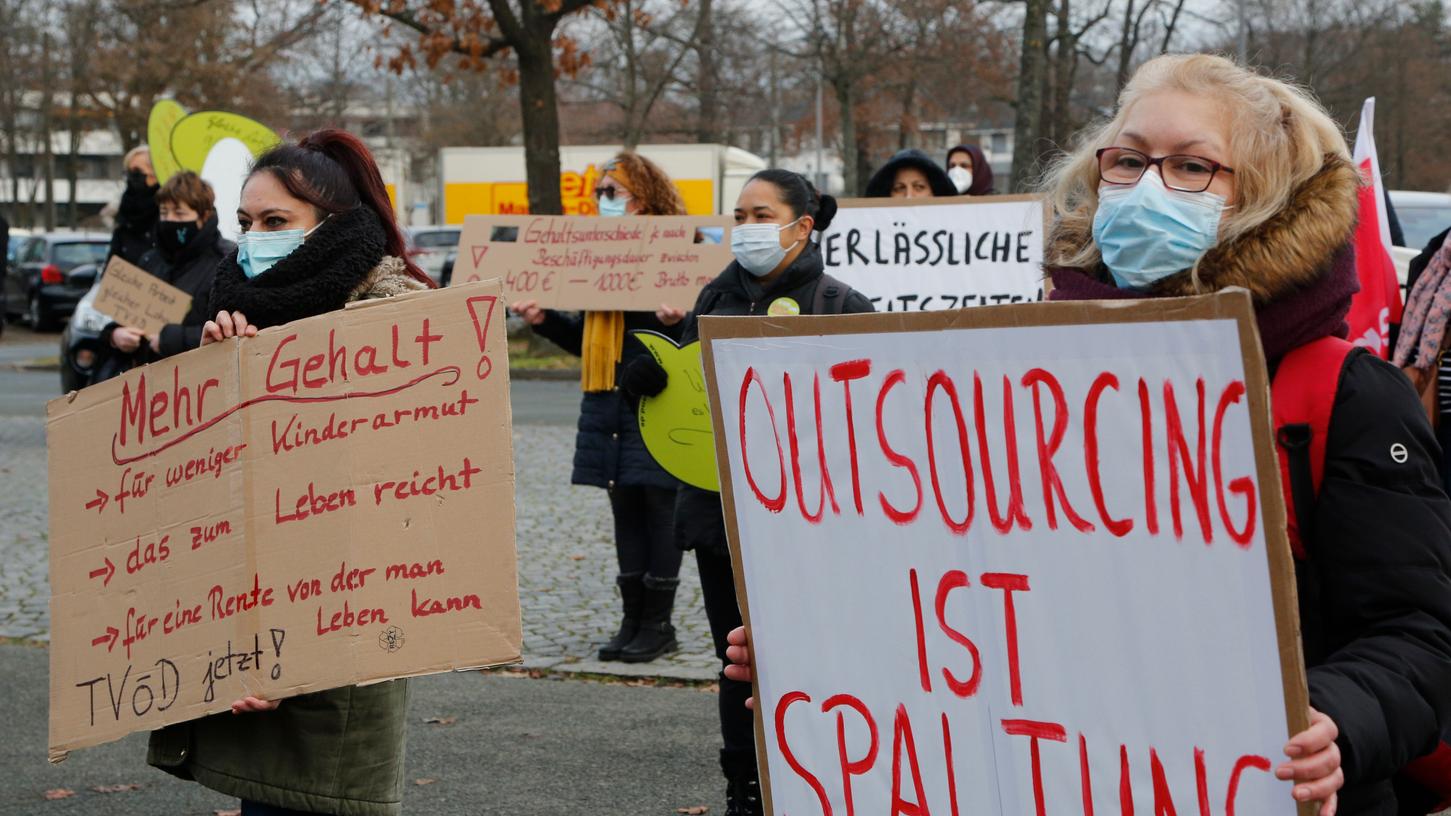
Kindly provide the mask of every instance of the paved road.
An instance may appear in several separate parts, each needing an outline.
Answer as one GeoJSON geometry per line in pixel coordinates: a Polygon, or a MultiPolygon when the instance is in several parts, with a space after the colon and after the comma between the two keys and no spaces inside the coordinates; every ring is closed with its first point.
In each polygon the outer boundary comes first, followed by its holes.
{"type": "MultiPolygon", "coordinates": [[[[715,698],[711,691],[697,688],[647,688],[573,680],[539,680],[467,672],[412,680],[404,812],[495,816],[555,816],[579,814],[670,816],[679,808],[706,804],[714,815],[723,812],[723,788],[715,762],[715,698]],[[423,723],[433,717],[457,719],[450,726],[423,723]]],[[[5,738],[0,741],[0,813],[18,816],[72,816],[102,813],[117,816],[212,816],[218,810],[236,808],[235,801],[145,766],[144,735],[78,752],[56,767],[46,764],[47,650],[35,646],[0,646],[0,682],[8,689],[0,706],[5,738]],[[75,791],[72,797],[47,802],[44,792],[59,789],[75,791]],[[140,789],[101,794],[92,788],[135,784],[140,789]]]]}

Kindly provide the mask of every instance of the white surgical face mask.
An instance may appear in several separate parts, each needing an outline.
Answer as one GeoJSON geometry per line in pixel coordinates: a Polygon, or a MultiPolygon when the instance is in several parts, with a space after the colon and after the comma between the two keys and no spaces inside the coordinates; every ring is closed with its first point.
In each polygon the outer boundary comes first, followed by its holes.
{"type": "Polygon", "coordinates": [[[622,217],[627,214],[628,202],[627,198],[618,194],[612,198],[600,197],[598,200],[598,212],[601,217],[622,217]]]}
{"type": "Polygon", "coordinates": [[[1190,193],[1168,189],[1156,172],[1148,171],[1136,185],[1103,189],[1099,195],[1099,205],[1093,222],[1092,233],[1105,264],[1120,288],[1144,290],[1160,280],[1193,267],[1202,255],[1217,244],[1219,224],[1226,205],[1224,196],[1208,192],[1190,193]]]}
{"type": "Polygon", "coordinates": [[[965,194],[971,186],[973,177],[972,171],[962,166],[953,166],[946,172],[959,194],[965,194]]]}
{"type": "Polygon", "coordinates": [[[781,231],[798,223],[802,219],[799,218],[783,226],[769,223],[736,225],[732,230],[731,239],[732,252],[738,263],[755,277],[764,277],[774,270],[786,256],[800,241],[795,242],[789,247],[782,247],[779,238],[781,231]]]}
{"type": "Polygon", "coordinates": [[[309,230],[296,229],[265,232],[246,232],[239,235],[237,240],[238,254],[238,262],[248,280],[257,277],[291,254],[303,243],[304,239],[314,232],[331,216],[329,216],[309,230]]]}

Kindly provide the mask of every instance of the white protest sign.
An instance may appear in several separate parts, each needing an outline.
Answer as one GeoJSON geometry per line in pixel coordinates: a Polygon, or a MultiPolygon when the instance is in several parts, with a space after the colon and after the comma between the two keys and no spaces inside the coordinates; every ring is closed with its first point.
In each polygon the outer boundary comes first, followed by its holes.
{"type": "Polygon", "coordinates": [[[1043,298],[1044,201],[1038,196],[991,196],[920,199],[862,199],[845,200],[820,242],[826,271],[866,295],[880,311],[927,311],[1036,301],[1043,298]]]}
{"type": "Polygon", "coordinates": [[[1304,727],[1308,714],[1279,474],[1271,439],[1266,376],[1247,296],[1120,304],[1038,304],[952,313],[702,321],[726,517],[756,667],[757,731],[772,814],[1074,814],[1122,812],[1200,814],[1205,801],[1218,813],[1293,814],[1290,786],[1270,773],[1288,736],[1304,727]]]}

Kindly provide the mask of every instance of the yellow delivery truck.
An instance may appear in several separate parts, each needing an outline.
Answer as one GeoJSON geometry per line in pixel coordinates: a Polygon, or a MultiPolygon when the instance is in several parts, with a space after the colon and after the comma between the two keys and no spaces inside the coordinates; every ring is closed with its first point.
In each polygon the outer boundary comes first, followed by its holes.
{"type": "MultiPolygon", "coordinates": [[[[445,224],[462,224],[466,215],[528,213],[528,201],[523,147],[450,147],[441,149],[439,159],[442,208],[445,224]]],[[[730,211],[742,186],[753,173],[767,166],[764,159],[743,149],[717,144],[672,144],[664,145],[641,145],[636,151],[660,166],[677,183],[690,215],[707,215],[730,211]]],[[[619,145],[561,146],[561,192],[565,214],[593,214],[597,212],[593,191],[602,166],[620,150],[619,145]]]]}

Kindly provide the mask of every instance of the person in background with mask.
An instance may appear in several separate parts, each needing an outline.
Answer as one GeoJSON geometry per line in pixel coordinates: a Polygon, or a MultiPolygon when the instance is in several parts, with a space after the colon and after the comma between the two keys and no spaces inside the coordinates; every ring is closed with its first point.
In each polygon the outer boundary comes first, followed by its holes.
{"type": "Polygon", "coordinates": [[[980,147],[972,144],[963,144],[952,148],[947,155],[947,173],[958,193],[962,195],[979,196],[994,194],[992,169],[980,147]]]}
{"type": "Polygon", "coordinates": [[[954,196],[958,194],[952,181],[942,167],[920,150],[906,149],[899,152],[873,174],[866,187],[865,196],[869,198],[917,198],[954,196]]]}
{"type": "MultiPolygon", "coordinates": [[[[242,189],[238,217],[242,231],[236,252],[226,257],[216,271],[208,308],[216,317],[203,326],[201,345],[229,338],[254,336],[258,329],[339,310],[352,301],[387,297],[435,287],[425,273],[407,260],[406,246],[376,163],[362,141],[341,130],[319,130],[294,143],[277,146],[258,157],[242,189]]],[[[407,683],[406,679],[300,695],[280,702],[248,696],[232,703],[231,712],[173,725],[152,733],[147,762],[172,774],[242,800],[241,816],[287,816],[307,813],[395,816],[401,812],[407,683]]]]}
{"type": "Polygon", "coordinates": [[[147,146],[143,145],[128,150],[123,162],[126,184],[118,208],[107,258],[118,256],[134,265],[140,266],[142,256],[154,247],[155,235],[154,228],[158,218],[156,198],[158,183],[147,146]]]}
{"type": "MultiPolygon", "coordinates": [[[[1359,289],[1351,244],[1357,218],[1360,181],[1338,126],[1306,92],[1214,55],[1159,56],[1141,66],[1123,89],[1114,118],[1092,130],[1050,170],[1048,192],[1055,219],[1044,247],[1055,300],[1117,300],[1185,296],[1242,287],[1253,297],[1263,352],[1273,373],[1290,352],[1326,337],[1345,338],[1351,297],[1359,289]]],[[[1289,739],[1274,776],[1291,781],[1294,800],[1318,803],[1318,816],[1419,816],[1438,809],[1436,796],[1400,773],[1436,746],[1444,725],[1451,721],[1451,502],[1439,487],[1434,436],[1414,389],[1395,367],[1360,348],[1344,358],[1325,442],[1324,467],[1317,497],[1297,517],[1314,519],[1295,564],[1301,639],[1309,679],[1310,727],[1289,739]]],[[[750,655],[744,628],[731,632],[732,677],[749,680],[750,655]]]]}
{"type": "Polygon", "coordinates": [[[237,247],[220,236],[212,186],[190,171],[182,171],[168,180],[156,194],[160,219],[155,226],[156,246],[141,257],[140,267],[193,297],[191,307],[182,323],[165,325],[159,332],[147,335],[137,328],[111,323],[100,333],[101,344],[115,350],[119,356],[98,368],[97,383],[131,368],[127,363],[146,362],[183,352],[200,346],[202,327],[209,315],[208,300],[217,266],[237,247]]]}
{"type": "MultiPolygon", "coordinates": [[[[833,197],[819,193],[806,177],[788,170],[770,169],[757,172],[744,186],[735,205],[731,244],[735,261],[702,290],[690,314],[666,308],[658,313],[663,322],[681,324],[681,344],[698,341],[698,317],[707,316],[844,314],[874,312],[870,299],[825,274],[821,249],[812,236],[827,230],[838,207],[833,197]]],[[[679,547],[695,551],[706,611],[718,656],[726,666],[727,635],[742,624],[719,492],[681,485],[674,519],[679,547]]],[[[762,812],[757,766],[754,721],[744,704],[751,694],[751,685],[722,675],[718,700],[723,742],[721,764],[727,783],[726,816],[759,816],[762,812]]],[[[667,375],[656,363],[657,376],[663,380],[667,375]]]]}
{"type": "MultiPolygon", "coordinates": [[[[677,334],[651,313],[590,311],[580,314],[541,309],[535,301],[521,301],[511,307],[539,334],[568,352],[581,356],[582,399],[571,483],[607,489],[613,515],[622,615],[617,633],[598,649],[601,661],[648,662],[678,649],[672,615],[683,555],[674,543],[673,518],[677,480],[661,468],[645,448],[635,409],[641,396],[654,396],[664,388],[664,377],[650,352],[628,333],[637,330],[654,331],[673,337],[677,334]]],[[[636,153],[622,152],[605,165],[595,191],[601,216],[685,215],[685,207],[674,184],[658,166],[636,153]]]]}

